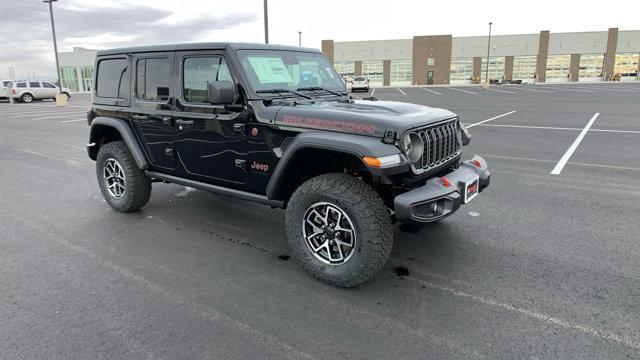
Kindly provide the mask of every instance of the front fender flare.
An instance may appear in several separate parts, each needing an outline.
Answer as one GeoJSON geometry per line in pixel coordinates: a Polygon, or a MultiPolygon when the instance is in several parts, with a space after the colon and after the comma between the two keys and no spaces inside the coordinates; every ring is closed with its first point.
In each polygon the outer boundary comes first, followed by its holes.
{"type": "MultiPolygon", "coordinates": [[[[297,152],[303,149],[311,149],[328,150],[353,155],[360,159],[366,156],[370,156],[381,157],[400,153],[399,149],[393,145],[384,143],[378,138],[359,135],[329,132],[303,132],[296,136],[293,141],[286,149],[283,155],[279,161],[270,179],[266,189],[266,195],[268,199],[272,199],[277,192],[280,185],[284,182],[284,178],[290,165],[295,157],[297,152]]],[[[384,175],[391,169],[381,169],[369,168],[374,175],[384,175]]],[[[410,168],[408,164],[402,164],[397,167],[397,171],[403,171],[410,168]]]]}
{"type": "Polygon", "coordinates": [[[96,117],[91,124],[90,136],[89,140],[88,151],[89,156],[92,160],[96,160],[97,155],[96,146],[99,146],[101,127],[110,127],[116,130],[119,134],[131,153],[136,163],[139,168],[145,170],[149,168],[149,163],[139,142],[129,122],[123,119],[108,117],[96,117]]]}

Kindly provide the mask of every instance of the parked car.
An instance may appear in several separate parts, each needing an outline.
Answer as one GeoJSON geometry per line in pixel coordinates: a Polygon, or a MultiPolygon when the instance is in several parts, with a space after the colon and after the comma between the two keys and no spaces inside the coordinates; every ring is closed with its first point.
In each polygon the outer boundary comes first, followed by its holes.
{"type": "Polygon", "coordinates": [[[12,81],[13,80],[1,80],[0,85],[0,98],[8,98],[7,88],[8,86],[12,81]]]}
{"type": "Polygon", "coordinates": [[[356,92],[358,90],[363,90],[367,92],[368,92],[370,88],[369,86],[369,82],[368,78],[361,76],[357,76],[353,78],[351,89],[352,92],[356,92]]]}
{"type": "MultiPolygon", "coordinates": [[[[58,93],[58,87],[48,82],[34,81],[25,81],[21,80],[10,83],[7,88],[8,95],[21,102],[29,103],[35,100],[48,99],[54,99],[58,93]]],[[[67,98],[71,98],[71,93],[70,89],[63,87],[61,93],[67,96],[67,98]]]]}
{"type": "MultiPolygon", "coordinates": [[[[398,222],[416,231],[424,224],[444,219],[475,198],[491,182],[487,162],[478,156],[462,162],[462,148],[470,142],[470,134],[456,115],[447,110],[409,103],[353,99],[328,59],[317,49],[257,44],[206,43],[153,46],[97,51],[92,107],[87,116],[90,127],[87,149],[89,157],[96,162],[97,183],[106,202],[117,212],[132,212],[144,206],[150,199],[152,188],[162,182],[173,183],[284,209],[285,230],[293,255],[313,277],[335,286],[350,287],[366,281],[382,268],[391,252],[393,240],[392,224],[398,222]]],[[[255,219],[245,218],[246,224],[255,224],[255,219]]]]}

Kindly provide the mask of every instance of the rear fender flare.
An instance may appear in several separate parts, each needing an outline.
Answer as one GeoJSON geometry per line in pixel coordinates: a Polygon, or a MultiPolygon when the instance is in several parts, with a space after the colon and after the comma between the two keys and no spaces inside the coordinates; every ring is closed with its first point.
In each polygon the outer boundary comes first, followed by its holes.
{"type": "Polygon", "coordinates": [[[129,122],[123,119],[108,117],[97,117],[92,121],[91,126],[88,149],[89,156],[92,160],[96,160],[98,151],[101,144],[99,143],[104,127],[109,127],[115,129],[120,135],[126,146],[127,146],[139,168],[145,170],[149,168],[149,162],[145,155],[143,150],[129,122]]]}

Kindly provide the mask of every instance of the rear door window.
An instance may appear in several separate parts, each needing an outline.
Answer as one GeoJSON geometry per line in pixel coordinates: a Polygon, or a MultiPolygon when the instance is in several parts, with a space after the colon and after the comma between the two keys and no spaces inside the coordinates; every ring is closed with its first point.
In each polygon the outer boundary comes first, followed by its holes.
{"type": "Polygon", "coordinates": [[[98,64],[97,83],[96,88],[98,97],[108,98],[123,99],[127,96],[127,92],[129,88],[129,79],[127,71],[128,60],[123,58],[116,59],[108,59],[100,60],[98,64]]]}
{"type": "Polygon", "coordinates": [[[40,88],[41,86],[39,82],[29,82],[29,87],[32,88],[40,88]]]}
{"type": "Polygon", "coordinates": [[[26,84],[27,83],[21,82],[19,83],[17,83],[16,86],[18,88],[25,88],[27,87],[26,84]]]}
{"type": "Polygon", "coordinates": [[[168,58],[142,58],[137,61],[136,66],[136,86],[135,93],[137,98],[141,100],[158,101],[167,101],[172,95],[172,83],[171,64],[168,58]]]}

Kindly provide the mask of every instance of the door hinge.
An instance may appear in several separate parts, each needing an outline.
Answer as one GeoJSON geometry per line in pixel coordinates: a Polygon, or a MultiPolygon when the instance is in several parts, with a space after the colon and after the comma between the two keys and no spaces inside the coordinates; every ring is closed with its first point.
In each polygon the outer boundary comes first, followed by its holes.
{"type": "Polygon", "coordinates": [[[174,154],[174,149],[172,148],[165,148],[165,155],[171,157],[173,159],[175,157],[174,154]]]}
{"type": "Polygon", "coordinates": [[[243,170],[244,171],[246,171],[246,160],[242,159],[235,159],[235,166],[243,170]]]}

